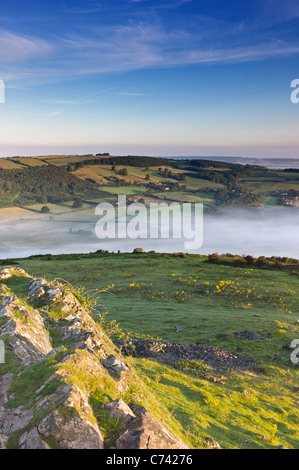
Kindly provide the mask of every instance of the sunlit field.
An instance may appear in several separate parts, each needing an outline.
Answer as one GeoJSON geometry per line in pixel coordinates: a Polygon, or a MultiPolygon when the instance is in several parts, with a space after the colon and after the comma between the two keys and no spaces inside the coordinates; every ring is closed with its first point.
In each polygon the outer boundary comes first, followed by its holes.
{"type": "Polygon", "coordinates": [[[170,366],[149,358],[128,358],[162,404],[170,411],[178,433],[183,436],[191,447],[199,448],[204,447],[204,437],[213,437],[223,448],[271,448],[283,445],[288,448],[297,448],[299,440],[299,414],[297,404],[298,372],[290,357],[292,340],[298,337],[298,266],[290,260],[285,260],[280,267],[278,261],[268,261],[260,268],[250,265],[239,266],[216,264],[203,256],[196,256],[147,253],[113,254],[99,254],[50,256],[18,260],[19,265],[31,274],[49,279],[62,278],[95,302],[92,312],[94,318],[102,323],[111,337],[120,337],[189,343],[219,348],[251,358],[255,364],[255,371],[221,371],[192,361],[170,366]]]}

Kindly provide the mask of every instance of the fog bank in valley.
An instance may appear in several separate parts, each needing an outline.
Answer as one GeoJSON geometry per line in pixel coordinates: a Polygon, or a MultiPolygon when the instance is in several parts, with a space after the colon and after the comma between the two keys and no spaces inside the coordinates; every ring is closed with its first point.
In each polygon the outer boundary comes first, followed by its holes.
{"type": "MultiPolygon", "coordinates": [[[[18,218],[1,220],[0,227],[0,258],[5,259],[40,254],[85,253],[93,252],[100,249],[111,251],[131,252],[135,247],[141,247],[146,251],[153,250],[160,252],[185,252],[183,239],[131,239],[99,240],[95,234],[95,228],[98,218],[90,215],[83,220],[65,219],[61,216],[56,216],[54,220],[43,218],[22,219],[18,218]]],[[[220,209],[216,214],[204,214],[203,225],[203,245],[190,253],[207,254],[214,253],[249,254],[255,256],[285,256],[299,258],[299,208],[247,208],[241,209],[220,209]]]]}

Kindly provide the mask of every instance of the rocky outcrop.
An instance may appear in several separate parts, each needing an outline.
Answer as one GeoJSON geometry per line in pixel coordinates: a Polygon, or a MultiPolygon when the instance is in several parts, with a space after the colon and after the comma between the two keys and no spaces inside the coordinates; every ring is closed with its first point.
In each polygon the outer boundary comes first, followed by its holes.
{"type": "Polygon", "coordinates": [[[42,279],[31,278],[23,269],[8,266],[0,272],[0,338],[5,344],[5,363],[0,365],[0,448],[41,449],[103,449],[109,447],[119,449],[142,449],[153,448],[176,449],[187,448],[185,443],[173,436],[169,429],[147,409],[139,405],[142,397],[135,393],[136,403],[128,405],[122,398],[128,389],[138,385],[135,390],[140,390],[140,381],[116,347],[82,306],[70,288],[58,282],[50,283],[42,279]]]}
{"type": "Polygon", "coordinates": [[[235,337],[235,338],[239,339],[256,340],[267,340],[271,338],[266,337],[255,332],[245,330],[240,332],[235,332],[233,333],[235,337]]]}
{"type": "MultiPolygon", "coordinates": [[[[251,358],[237,354],[214,347],[204,346],[200,344],[183,344],[185,343],[135,339],[131,341],[131,345],[126,345],[125,352],[133,356],[140,357],[150,357],[168,364],[173,365],[186,361],[201,361],[207,365],[214,368],[219,372],[223,372],[229,370],[247,370],[251,371],[255,370],[255,363],[251,358]]],[[[121,346],[121,341],[118,345],[121,346]]]]}
{"type": "Polygon", "coordinates": [[[132,406],[134,417],[129,423],[126,430],[119,438],[116,443],[116,448],[119,449],[176,449],[178,448],[183,449],[188,447],[183,442],[179,442],[156,418],[149,413],[147,409],[139,405],[132,406]]]}
{"type": "Polygon", "coordinates": [[[29,309],[22,305],[15,296],[8,295],[4,295],[4,299],[0,306],[0,317],[4,317],[7,319],[6,323],[2,326],[1,333],[3,335],[8,334],[10,337],[10,346],[12,346],[15,354],[21,362],[28,365],[33,362],[44,357],[53,349],[50,341],[48,332],[46,330],[44,321],[42,317],[37,311],[29,309]]]}

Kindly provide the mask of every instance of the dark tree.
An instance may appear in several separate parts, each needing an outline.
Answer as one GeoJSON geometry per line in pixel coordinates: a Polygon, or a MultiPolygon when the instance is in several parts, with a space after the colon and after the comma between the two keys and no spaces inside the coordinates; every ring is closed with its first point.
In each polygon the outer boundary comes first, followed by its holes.
{"type": "Polygon", "coordinates": [[[77,198],[74,202],[72,207],[75,208],[82,208],[83,204],[82,200],[78,199],[77,198]]]}
{"type": "Polygon", "coordinates": [[[41,196],[40,196],[39,201],[41,204],[45,204],[49,201],[48,200],[47,196],[43,195],[41,196]]]}

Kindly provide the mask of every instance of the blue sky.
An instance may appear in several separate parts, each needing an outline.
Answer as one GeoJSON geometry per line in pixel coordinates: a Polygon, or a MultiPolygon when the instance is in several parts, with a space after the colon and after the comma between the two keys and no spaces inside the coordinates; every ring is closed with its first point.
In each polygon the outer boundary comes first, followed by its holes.
{"type": "Polygon", "coordinates": [[[0,79],[5,83],[5,103],[0,104],[0,156],[21,155],[44,155],[52,153],[95,153],[108,151],[112,154],[183,155],[235,155],[269,157],[299,157],[299,104],[290,103],[291,81],[299,77],[299,0],[209,0],[55,0],[48,2],[11,0],[0,8],[0,79]]]}

